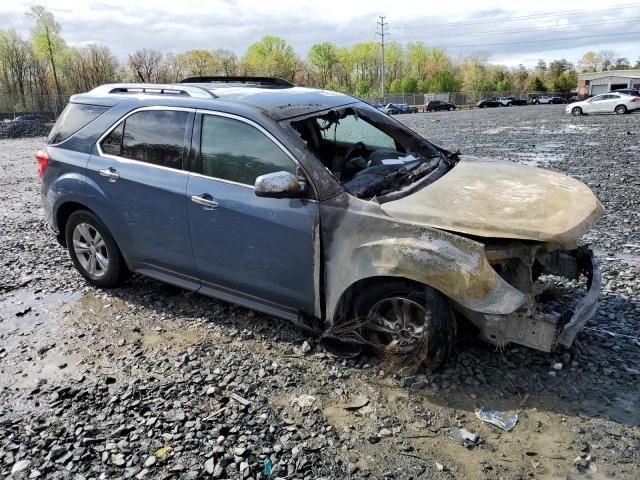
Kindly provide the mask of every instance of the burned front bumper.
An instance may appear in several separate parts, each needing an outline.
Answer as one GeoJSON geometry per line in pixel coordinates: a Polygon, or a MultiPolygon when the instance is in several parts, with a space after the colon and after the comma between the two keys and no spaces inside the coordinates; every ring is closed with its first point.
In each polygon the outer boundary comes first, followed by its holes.
{"type": "Polygon", "coordinates": [[[577,334],[595,314],[601,290],[601,273],[591,250],[585,247],[579,247],[574,250],[556,250],[548,253],[541,246],[521,248],[518,256],[493,254],[497,269],[505,279],[528,295],[529,301],[514,312],[506,315],[496,315],[462,311],[479,329],[481,338],[488,342],[499,346],[514,343],[549,352],[561,345],[567,347],[571,346],[577,334]]]}

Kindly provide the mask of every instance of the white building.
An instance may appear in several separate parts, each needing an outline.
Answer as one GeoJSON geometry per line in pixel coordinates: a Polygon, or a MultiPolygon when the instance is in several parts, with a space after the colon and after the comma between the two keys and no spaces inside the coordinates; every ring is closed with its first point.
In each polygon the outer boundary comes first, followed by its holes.
{"type": "Polygon", "coordinates": [[[629,88],[640,88],[640,70],[613,70],[600,72],[579,74],[578,81],[578,95],[582,97],[591,96],[607,92],[618,89],[629,88]]]}

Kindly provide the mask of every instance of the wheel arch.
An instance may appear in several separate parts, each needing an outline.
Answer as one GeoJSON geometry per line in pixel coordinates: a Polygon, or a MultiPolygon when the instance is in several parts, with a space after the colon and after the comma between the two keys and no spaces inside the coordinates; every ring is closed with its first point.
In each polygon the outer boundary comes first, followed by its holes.
{"type": "Polygon", "coordinates": [[[126,254],[123,250],[118,239],[105,223],[103,219],[92,209],[85,204],[77,201],[66,201],[57,208],[55,215],[55,220],[58,231],[59,239],[60,243],[64,246],[67,246],[66,239],[66,224],[73,213],[79,210],[85,210],[96,216],[105,226],[108,230],[125,262],[129,268],[129,262],[126,254]]]}
{"type": "Polygon", "coordinates": [[[55,215],[55,222],[60,236],[60,240],[66,245],[65,231],[67,222],[72,213],[79,210],[87,210],[96,216],[96,213],[82,203],[75,201],[67,201],[58,206],[55,215]]]}
{"type": "MultiPolygon", "coordinates": [[[[330,322],[335,323],[338,319],[347,318],[353,313],[354,304],[354,300],[358,298],[363,292],[386,283],[402,281],[410,285],[415,286],[416,290],[429,286],[429,285],[402,276],[384,275],[377,275],[359,279],[347,287],[342,293],[338,301],[332,318],[330,322]]],[[[449,299],[443,294],[445,298],[449,299]]]]}

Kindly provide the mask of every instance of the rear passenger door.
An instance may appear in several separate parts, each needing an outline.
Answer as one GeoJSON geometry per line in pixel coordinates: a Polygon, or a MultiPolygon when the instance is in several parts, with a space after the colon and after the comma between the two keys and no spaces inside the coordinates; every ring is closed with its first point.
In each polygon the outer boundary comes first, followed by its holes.
{"type": "Polygon", "coordinates": [[[95,187],[88,189],[90,193],[89,204],[112,232],[130,266],[153,277],[178,283],[187,288],[198,288],[198,282],[194,277],[193,262],[187,221],[186,192],[188,173],[183,167],[187,156],[195,112],[189,109],[161,107],[150,107],[137,110],[127,116],[101,138],[88,164],[88,180],[95,187]]]}
{"type": "Polygon", "coordinates": [[[319,208],[316,200],[295,198],[268,198],[256,196],[254,188],[255,180],[259,175],[281,171],[296,173],[297,167],[291,156],[263,129],[256,124],[240,117],[204,111],[196,116],[193,144],[196,154],[195,171],[189,177],[187,196],[189,222],[196,269],[202,284],[202,291],[220,298],[244,304],[263,311],[295,319],[299,310],[311,314],[316,312],[315,296],[319,273],[315,260],[319,208]]]}

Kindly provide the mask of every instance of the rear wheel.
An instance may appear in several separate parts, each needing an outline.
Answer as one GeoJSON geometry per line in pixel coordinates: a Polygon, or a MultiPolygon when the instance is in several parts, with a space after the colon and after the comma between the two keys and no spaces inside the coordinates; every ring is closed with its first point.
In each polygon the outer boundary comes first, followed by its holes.
{"type": "Polygon", "coordinates": [[[356,318],[360,318],[363,325],[362,336],[374,350],[388,360],[392,365],[417,367],[423,365],[431,369],[439,368],[450,355],[456,335],[456,322],[451,308],[443,295],[431,287],[401,280],[395,280],[369,289],[356,298],[354,307],[356,318]]]}
{"type": "Polygon", "coordinates": [[[65,237],[70,256],[75,267],[89,283],[101,287],[113,287],[119,284],[126,274],[127,269],[121,254],[113,238],[105,226],[96,215],[87,210],[78,210],[71,214],[65,226],[65,237]]]}
{"type": "Polygon", "coordinates": [[[626,114],[627,112],[627,107],[624,105],[619,105],[617,106],[616,106],[615,110],[614,110],[616,114],[626,114]]]}
{"type": "Polygon", "coordinates": [[[575,116],[581,116],[583,113],[582,109],[579,107],[574,107],[571,111],[572,115],[575,116]]]}
{"type": "Polygon", "coordinates": [[[456,109],[454,108],[456,107],[452,106],[450,108],[449,106],[449,111],[452,111],[456,109]]]}

